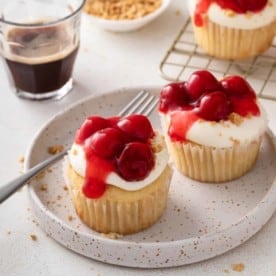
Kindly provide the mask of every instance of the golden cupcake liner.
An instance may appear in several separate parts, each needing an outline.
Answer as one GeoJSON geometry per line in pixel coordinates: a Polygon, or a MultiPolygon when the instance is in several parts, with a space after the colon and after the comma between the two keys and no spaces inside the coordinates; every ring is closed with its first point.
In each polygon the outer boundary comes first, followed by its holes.
{"type": "Polygon", "coordinates": [[[198,181],[205,182],[213,182],[218,183],[232,180],[240,177],[250,170],[254,165],[258,155],[262,137],[255,141],[248,143],[240,144],[236,143],[234,146],[227,148],[220,148],[210,147],[193,143],[194,142],[172,142],[167,133],[168,125],[165,116],[161,115],[161,120],[164,131],[165,139],[171,160],[178,171],[186,176],[198,181]]]}
{"type": "Polygon", "coordinates": [[[202,27],[198,27],[193,24],[195,39],[198,45],[210,55],[218,58],[225,59],[234,59],[238,60],[256,56],[261,54],[268,49],[271,45],[275,34],[276,22],[275,21],[268,25],[260,28],[255,29],[245,30],[233,28],[229,28],[215,23],[209,20],[207,20],[206,24],[202,27]]]}
{"type": "Polygon", "coordinates": [[[243,145],[234,145],[233,147],[220,149],[198,145],[190,142],[185,143],[173,142],[169,142],[170,154],[175,167],[183,174],[195,180],[203,182],[213,182],[218,183],[232,180],[240,177],[250,170],[255,163],[258,155],[261,139],[258,141],[243,145]]]}
{"type": "Polygon", "coordinates": [[[149,227],[155,223],[162,215],[166,206],[170,182],[172,175],[171,169],[167,166],[161,175],[152,183],[148,186],[138,191],[127,191],[108,184],[106,191],[100,198],[94,199],[86,198],[82,191],[83,178],[74,171],[68,163],[65,166],[65,177],[74,206],[77,214],[84,223],[92,229],[98,232],[107,234],[112,233],[121,234],[123,235],[138,232],[149,227]]]}

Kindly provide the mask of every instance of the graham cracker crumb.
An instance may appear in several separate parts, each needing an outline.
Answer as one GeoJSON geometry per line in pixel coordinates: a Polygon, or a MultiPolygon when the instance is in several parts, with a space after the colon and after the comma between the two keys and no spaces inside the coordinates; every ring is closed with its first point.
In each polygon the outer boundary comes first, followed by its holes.
{"type": "Polygon", "coordinates": [[[60,153],[64,150],[64,146],[62,145],[56,144],[58,145],[55,145],[48,147],[48,153],[54,155],[60,153]]]}
{"type": "Polygon", "coordinates": [[[111,233],[113,232],[106,234],[102,233],[101,236],[103,236],[103,237],[115,240],[123,237],[123,235],[116,233],[111,233]]]}
{"type": "Polygon", "coordinates": [[[242,272],[244,270],[245,266],[243,263],[240,263],[236,264],[232,264],[232,270],[238,272],[242,272]]]}
{"type": "Polygon", "coordinates": [[[34,241],[38,240],[37,239],[37,236],[34,234],[30,234],[30,238],[34,241]]]}
{"type": "Polygon", "coordinates": [[[62,198],[62,196],[58,195],[57,196],[57,200],[61,200],[62,198]]]}
{"type": "Polygon", "coordinates": [[[23,155],[19,156],[18,161],[18,162],[23,163],[25,159],[25,158],[23,155]]]}
{"type": "Polygon", "coordinates": [[[111,0],[88,0],[85,5],[84,10],[89,14],[107,19],[116,20],[134,19],[142,17],[153,12],[161,6],[162,2],[161,0],[115,0],[109,1],[111,0]]]}
{"type": "Polygon", "coordinates": [[[68,188],[69,187],[65,186],[63,187],[64,191],[68,191],[68,188]]]}
{"type": "Polygon", "coordinates": [[[68,215],[67,219],[69,220],[67,221],[72,221],[73,219],[72,215],[68,215]]]}
{"type": "Polygon", "coordinates": [[[230,137],[230,141],[231,141],[235,144],[241,144],[239,143],[241,142],[236,139],[232,137],[230,137]]]}
{"type": "Polygon", "coordinates": [[[231,17],[237,16],[236,15],[236,13],[232,10],[229,9],[225,10],[225,12],[226,16],[231,17]]]}
{"type": "Polygon", "coordinates": [[[45,171],[42,171],[35,176],[36,180],[40,180],[44,178],[46,174],[45,171]]]}
{"type": "Polygon", "coordinates": [[[78,156],[78,150],[74,148],[72,151],[72,154],[76,156],[77,154],[78,156]]]}
{"type": "Polygon", "coordinates": [[[247,19],[250,19],[253,15],[253,13],[248,11],[248,13],[247,11],[245,15],[247,19]]]}
{"type": "Polygon", "coordinates": [[[159,138],[161,139],[156,139],[151,141],[151,144],[153,152],[156,153],[160,152],[164,149],[165,145],[164,137],[163,136],[159,138]]]}
{"type": "Polygon", "coordinates": [[[181,15],[181,11],[177,9],[175,12],[176,17],[177,16],[181,15]]]}
{"type": "Polygon", "coordinates": [[[232,112],[229,116],[229,120],[234,124],[238,126],[242,124],[243,120],[244,120],[243,117],[236,113],[232,112]]]}
{"type": "Polygon", "coordinates": [[[43,184],[40,186],[40,190],[43,191],[48,191],[48,185],[47,184],[43,184]]]}

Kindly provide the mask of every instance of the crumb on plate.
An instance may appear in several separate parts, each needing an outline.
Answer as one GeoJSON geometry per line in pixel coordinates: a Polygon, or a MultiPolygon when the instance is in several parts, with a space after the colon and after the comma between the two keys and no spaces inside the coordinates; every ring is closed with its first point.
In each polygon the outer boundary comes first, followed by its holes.
{"type": "Polygon", "coordinates": [[[51,146],[48,147],[48,153],[54,155],[60,153],[64,150],[64,146],[59,144],[51,146]]]}

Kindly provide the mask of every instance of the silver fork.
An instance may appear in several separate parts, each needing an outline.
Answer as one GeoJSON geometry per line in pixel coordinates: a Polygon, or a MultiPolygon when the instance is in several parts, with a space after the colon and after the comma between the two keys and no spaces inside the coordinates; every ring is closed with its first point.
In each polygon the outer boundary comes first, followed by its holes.
{"type": "MultiPolygon", "coordinates": [[[[16,191],[27,183],[30,179],[36,175],[42,170],[59,160],[67,154],[68,150],[66,150],[52,157],[51,157],[44,161],[36,165],[25,173],[0,187],[0,204],[8,198],[16,191]]],[[[156,97],[145,91],[140,91],[119,113],[120,116],[126,116],[133,113],[146,115],[144,116],[149,116],[155,108],[158,102],[158,100],[156,97]]]]}

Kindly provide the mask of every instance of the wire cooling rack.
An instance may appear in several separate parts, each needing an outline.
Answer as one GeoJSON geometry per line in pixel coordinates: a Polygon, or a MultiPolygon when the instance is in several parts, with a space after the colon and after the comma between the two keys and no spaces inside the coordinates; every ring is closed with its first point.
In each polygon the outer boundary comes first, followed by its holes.
{"type": "Polygon", "coordinates": [[[268,99],[276,101],[276,38],[275,38],[271,47],[262,55],[246,60],[238,61],[217,59],[208,55],[195,43],[192,24],[190,20],[188,19],[173,43],[161,61],[159,69],[162,77],[169,81],[185,81],[193,71],[200,69],[206,69],[211,71],[217,78],[221,78],[225,75],[230,75],[238,74],[244,76],[253,87],[260,98],[268,99]]]}

